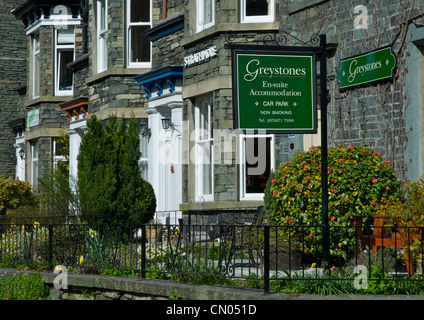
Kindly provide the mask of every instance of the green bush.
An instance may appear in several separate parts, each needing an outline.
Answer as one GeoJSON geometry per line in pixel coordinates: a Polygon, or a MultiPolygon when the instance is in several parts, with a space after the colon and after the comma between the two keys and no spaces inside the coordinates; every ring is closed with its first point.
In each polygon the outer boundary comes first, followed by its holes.
{"type": "MultiPolygon", "coordinates": [[[[333,257],[343,260],[349,259],[355,250],[355,216],[373,215],[371,203],[399,193],[399,184],[390,163],[382,160],[380,155],[376,152],[366,148],[354,146],[345,147],[340,146],[328,149],[328,191],[329,223],[331,228],[330,237],[330,252],[333,257]]],[[[267,213],[271,222],[280,225],[300,225],[305,226],[300,233],[299,228],[285,229],[284,237],[292,236],[305,246],[301,247],[305,253],[321,254],[322,246],[322,239],[321,228],[315,226],[322,225],[321,155],[321,147],[313,147],[308,151],[298,153],[288,162],[282,164],[270,178],[271,182],[265,190],[265,199],[268,209],[267,213]]]]}
{"type": "Polygon", "coordinates": [[[153,219],[156,208],[157,202],[156,203],[156,198],[153,187],[152,186],[149,182],[143,179],[142,182],[142,189],[143,197],[141,207],[142,207],[141,211],[144,215],[143,220],[144,222],[149,221],[153,219]]]}
{"type": "Polygon", "coordinates": [[[0,300],[46,300],[49,296],[49,287],[44,283],[42,278],[40,274],[36,273],[32,273],[28,275],[19,274],[2,279],[0,279],[0,300]]]}
{"type": "Polygon", "coordinates": [[[0,176],[0,217],[4,216],[8,211],[17,209],[23,207],[29,207],[34,208],[38,206],[40,199],[38,195],[34,193],[32,186],[26,181],[21,181],[12,177],[6,178],[4,176],[0,176]]]}
{"type": "Polygon", "coordinates": [[[88,131],[83,137],[78,158],[78,182],[79,196],[83,220],[87,221],[92,225],[96,223],[103,223],[113,225],[117,225],[125,223],[147,223],[152,217],[151,212],[145,212],[156,207],[152,193],[143,182],[138,162],[141,155],[139,146],[140,142],[135,118],[129,119],[128,124],[123,120],[119,123],[116,117],[111,117],[105,125],[94,116],[87,121],[88,131]],[[149,193],[147,198],[145,192],[149,193]]]}

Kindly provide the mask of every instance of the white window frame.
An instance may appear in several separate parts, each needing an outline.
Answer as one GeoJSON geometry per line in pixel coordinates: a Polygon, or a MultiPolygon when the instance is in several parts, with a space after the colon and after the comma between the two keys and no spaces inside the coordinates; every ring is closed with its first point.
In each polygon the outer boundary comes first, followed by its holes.
{"type": "Polygon", "coordinates": [[[126,33],[126,43],[127,63],[127,67],[151,68],[152,54],[152,45],[149,41],[149,47],[150,57],[148,62],[135,62],[131,61],[131,31],[132,27],[143,26],[147,26],[151,28],[153,19],[152,14],[152,7],[153,5],[152,0],[141,0],[144,1],[149,1],[149,6],[150,10],[149,15],[149,21],[143,22],[131,22],[131,0],[126,0],[126,19],[127,25],[126,23],[127,28],[126,33]]]}
{"type": "Polygon", "coordinates": [[[215,24],[215,1],[213,0],[197,0],[196,7],[196,32],[200,32],[211,27],[215,24]],[[211,16],[208,22],[204,22],[206,17],[205,13],[208,8],[208,6],[210,6],[211,16]]]}
{"type": "Polygon", "coordinates": [[[58,150],[59,152],[57,144],[58,146],[57,139],[59,138],[53,138],[53,165],[54,169],[57,169],[58,165],[59,160],[60,161],[64,162],[68,162],[67,157],[62,155],[58,155],[57,156],[58,150]]]}
{"type": "Polygon", "coordinates": [[[264,15],[248,16],[246,14],[246,1],[248,0],[240,0],[240,19],[241,23],[253,23],[270,22],[274,22],[275,20],[275,0],[267,0],[268,2],[268,15],[264,15]]]}
{"type": "Polygon", "coordinates": [[[213,101],[213,96],[206,96],[197,99],[195,105],[195,128],[194,132],[195,136],[195,182],[195,197],[196,201],[214,201],[214,163],[213,140],[213,121],[212,117],[213,101]],[[200,109],[204,107],[207,109],[206,116],[206,127],[204,127],[205,122],[204,115],[202,114],[200,109]],[[209,179],[210,189],[207,193],[204,187],[204,185],[209,182],[204,179],[209,179]],[[209,165],[209,172],[206,172],[205,165],[209,165]]]}
{"type": "MultiPolygon", "coordinates": [[[[59,44],[58,41],[58,32],[63,29],[55,29],[55,95],[58,96],[72,96],[73,94],[73,80],[72,83],[72,88],[69,90],[61,90],[60,87],[60,73],[61,71],[59,65],[60,67],[61,61],[61,53],[65,51],[71,51],[72,49],[73,55],[73,59],[75,59],[75,31],[73,39],[74,38],[72,43],[63,44],[59,44]]],[[[71,28],[74,30],[72,26],[67,28],[71,28]]]]}
{"type": "Polygon", "coordinates": [[[263,193],[248,193],[246,189],[246,177],[247,173],[246,160],[246,148],[245,139],[262,138],[270,138],[270,159],[265,159],[270,162],[270,171],[274,170],[275,162],[275,155],[274,157],[275,150],[274,143],[275,145],[274,135],[270,134],[251,134],[247,133],[245,134],[240,134],[239,137],[239,190],[240,200],[263,200],[263,193]]]}
{"type": "Polygon", "coordinates": [[[32,141],[31,142],[31,183],[34,188],[36,188],[38,183],[38,159],[37,142],[38,141],[34,140],[32,141]]]}
{"type": "Polygon", "coordinates": [[[142,178],[147,181],[148,181],[148,158],[149,140],[149,136],[145,135],[144,135],[140,133],[140,148],[141,156],[139,160],[139,167],[141,171],[142,178]]]}
{"type": "Polygon", "coordinates": [[[32,67],[32,95],[34,99],[39,97],[40,95],[40,91],[41,87],[40,82],[41,78],[40,67],[40,37],[39,33],[34,33],[31,38],[32,42],[32,62],[33,66],[32,67]]]}
{"type": "Polygon", "coordinates": [[[97,20],[97,73],[105,71],[108,67],[107,63],[108,59],[107,41],[108,25],[108,11],[107,7],[108,5],[107,0],[97,0],[97,16],[96,14],[97,20]],[[103,5],[104,3],[104,14],[102,17],[102,11],[103,5]],[[102,30],[102,24],[104,24],[104,28],[102,30]]]}

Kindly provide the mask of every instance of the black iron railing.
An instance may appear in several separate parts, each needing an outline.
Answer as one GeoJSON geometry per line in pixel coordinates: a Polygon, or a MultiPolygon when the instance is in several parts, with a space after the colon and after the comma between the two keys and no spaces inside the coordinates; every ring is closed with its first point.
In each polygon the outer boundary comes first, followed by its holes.
{"type": "Polygon", "coordinates": [[[188,281],[223,282],[227,280],[247,281],[252,280],[261,282],[261,287],[266,291],[270,291],[270,284],[274,281],[292,279],[317,279],[352,280],[359,274],[357,266],[362,266],[368,272],[367,277],[372,280],[372,270],[378,267],[387,279],[423,279],[422,260],[423,254],[422,229],[407,227],[384,227],[387,232],[377,238],[372,225],[367,227],[372,232],[367,234],[362,226],[330,226],[330,234],[340,234],[342,230],[351,235],[351,247],[344,257],[332,258],[332,264],[324,266],[322,262],[322,226],[270,225],[256,216],[254,211],[248,211],[247,216],[239,214],[232,218],[213,216],[200,218],[198,214],[184,215],[168,220],[176,223],[128,225],[90,225],[78,222],[32,221],[11,221],[0,223],[0,263],[37,265],[52,271],[58,264],[84,273],[99,273],[114,270],[130,272],[139,276],[188,281]],[[387,241],[383,246],[383,237],[391,237],[394,242],[387,241]],[[401,241],[400,232],[405,238],[401,241]]]}

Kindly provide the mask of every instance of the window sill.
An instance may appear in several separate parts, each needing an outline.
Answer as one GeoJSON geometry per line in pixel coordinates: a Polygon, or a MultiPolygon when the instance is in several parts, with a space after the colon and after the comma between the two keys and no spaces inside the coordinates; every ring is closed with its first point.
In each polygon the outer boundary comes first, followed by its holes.
{"type": "Polygon", "coordinates": [[[114,76],[133,76],[145,73],[152,70],[150,69],[152,68],[142,68],[133,67],[129,68],[110,68],[100,73],[91,76],[87,78],[86,82],[89,84],[99,82],[109,77],[114,76]]]}
{"type": "Polygon", "coordinates": [[[242,201],[220,201],[204,202],[182,203],[180,205],[180,210],[184,211],[193,210],[203,210],[224,209],[229,209],[227,208],[235,209],[254,208],[259,206],[264,205],[263,200],[255,200],[247,201],[240,200],[242,201]]]}
{"type": "Polygon", "coordinates": [[[181,42],[181,46],[187,46],[195,43],[202,40],[207,37],[212,37],[218,34],[228,32],[228,31],[235,32],[249,32],[266,31],[279,32],[279,22],[255,23],[251,23],[220,23],[193,35],[185,37],[181,42]]]}
{"type": "Polygon", "coordinates": [[[35,107],[37,105],[43,103],[58,103],[70,100],[71,98],[72,100],[72,96],[39,96],[39,97],[32,99],[29,100],[24,103],[24,107],[27,108],[35,107]]]}

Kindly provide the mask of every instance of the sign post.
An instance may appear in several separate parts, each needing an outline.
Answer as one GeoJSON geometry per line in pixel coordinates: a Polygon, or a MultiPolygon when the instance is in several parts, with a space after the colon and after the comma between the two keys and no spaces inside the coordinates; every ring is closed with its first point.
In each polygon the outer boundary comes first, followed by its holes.
{"type": "Polygon", "coordinates": [[[322,200],[323,258],[323,265],[328,267],[330,263],[330,231],[328,221],[328,161],[327,126],[327,80],[326,35],[322,34],[320,38],[320,46],[288,47],[268,47],[238,44],[229,44],[225,47],[233,49],[232,61],[233,65],[233,111],[234,127],[243,130],[265,130],[270,133],[285,133],[289,134],[304,133],[317,133],[317,123],[316,90],[317,86],[316,71],[316,55],[320,55],[320,90],[321,112],[321,149],[322,200]]]}
{"type": "Polygon", "coordinates": [[[326,43],[326,35],[320,35],[320,82],[321,94],[320,92],[321,100],[321,160],[322,192],[322,214],[323,236],[323,264],[329,267],[330,261],[330,232],[328,220],[328,163],[327,120],[327,78],[326,43]]]}

